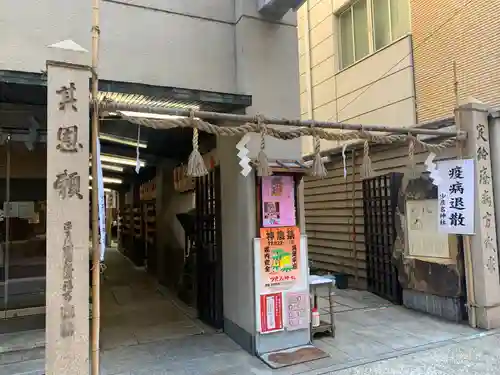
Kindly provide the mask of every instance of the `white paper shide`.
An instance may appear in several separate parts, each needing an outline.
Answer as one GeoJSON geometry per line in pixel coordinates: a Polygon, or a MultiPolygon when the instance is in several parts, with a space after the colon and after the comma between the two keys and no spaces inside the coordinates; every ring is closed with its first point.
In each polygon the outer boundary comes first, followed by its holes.
{"type": "Polygon", "coordinates": [[[474,172],[475,165],[473,159],[465,159],[461,160],[451,160],[439,162],[438,167],[440,182],[438,189],[438,212],[439,218],[438,223],[440,232],[451,234],[474,234],[475,230],[474,222],[475,204],[474,172]]]}

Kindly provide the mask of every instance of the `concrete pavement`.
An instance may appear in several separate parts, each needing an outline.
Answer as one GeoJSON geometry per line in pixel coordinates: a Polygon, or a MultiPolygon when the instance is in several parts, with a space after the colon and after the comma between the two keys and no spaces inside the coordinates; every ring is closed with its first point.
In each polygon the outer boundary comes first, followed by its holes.
{"type": "MultiPolygon", "coordinates": [[[[500,374],[500,331],[489,331],[387,353],[370,358],[366,357],[347,362],[341,362],[333,366],[313,362],[303,365],[272,371],[256,358],[244,353],[224,335],[192,336],[188,338],[133,346],[102,352],[103,368],[102,375],[184,375],[188,374],[205,375],[271,375],[276,374],[325,375],[329,374],[342,375],[398,375],[402,374],[409,375],[495,375],[500,374]],[[192,360],[186,360],[188,352],[192,360]]],[[[0,375],[43,375],[43,348],[35,348],[29,351],[0,354],[4,364],[0,366],[0,375]]]]}
{"type": "MultiPolygon", "coordinates": [[[[137,269],[117,252],[110,251],[101,296],[103,301],[101,347],[102,375],[255,375],[292,374],[311,375],[336,374],[344,375],[359,374],[466,374],[500,374],[500,366],[494,368],[500,357],[500,333],[483,333],[466,326],[447,322],[391,304],[365,291],[337,290],[335,298],[336,338],[326,337],[315,339],[314,344],[331,355],[327,358],[273,371],[258,359],[249,355],[223,334],[214,334],[172,298],[160,290],[144,271],[137,269]]],[[[0,336],[0,375],[44,375],[44,353],[45,331],[31,331],[0,336]]],[[[326,298],[322,294],[319,305],[324,310],[326,306],[326,298]]]]}
{"type": "Polygon", "coordinates": [[[447,375],[500,375],[500,331],[491,331],[487,333],[480,333],[474,336],[461,339],[457,342],[452,341],[448,345],[431,348],[406,355],[401,355],[395,358],[382,360],[362,365],[357,365],[337,371],[319,372],[315,374],[355,375],[361,374],[366,375],[447,375]]]}

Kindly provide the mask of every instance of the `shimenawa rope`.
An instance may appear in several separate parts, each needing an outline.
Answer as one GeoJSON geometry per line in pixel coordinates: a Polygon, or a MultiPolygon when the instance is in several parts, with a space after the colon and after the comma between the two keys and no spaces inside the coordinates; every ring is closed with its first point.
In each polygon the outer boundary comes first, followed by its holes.
{"type": "Polygon", "coordinates": [[[428,143],[412,135],[410,130],[407,135],[397,134],[376,134],[362,130],[342,133],[328,131],[314,126],[306,127],[296,127],[286,130],[264,123],[262,116],[256,116],[255,123],[246,123],[242,125],[232,127],[215,125],[195,117],[193,110],[188,118],[175,118],[155,119],[129,116],[119,113],[129,122],[158,129],[166,129],[178,127],[193,129],[193,150],[189,158],[187,176],[197,177],[206,175],[208,172],[198,148],[198,132],[202,131],[219,136],[242,136],[248,133],[259,133],[261,137],[260,151],[258,157],[258,175],[267,176],[271,174],[265,149],[265,135],[284,140],[290,140],[305,136],[314,136],[314,158],[311,172],[313,176],[322,177],[326,176],[326,170],[320,154],[320,139],[342,142],[356,140],[364,140],[363,163],[361,174],[364,179],[373,175],[372,164],[369,151],[370,143],[377,144],[390,144],[402,142],[409,142],[409,165],[411,170],[415,164],[414,157],[415,147],[419,146],[422,150],[438,154],[461,141],[465,134],[461,132],[458,137],[451,137],[439,143],[428,143]]]}
{"type": "MultiPolygon", "coordinates": [[[[199,177],[209,174],[202,156],[199,150],[199,145],[198,143],[199,139],[198,128],[193,125],[193,136],[192,140],[193,150],[189,157],[188,162],[187,170],[186,175],[194,177],[199,177]]],[[[188,120],[194,123],[194,111],[191,111],[188,120]]]]}

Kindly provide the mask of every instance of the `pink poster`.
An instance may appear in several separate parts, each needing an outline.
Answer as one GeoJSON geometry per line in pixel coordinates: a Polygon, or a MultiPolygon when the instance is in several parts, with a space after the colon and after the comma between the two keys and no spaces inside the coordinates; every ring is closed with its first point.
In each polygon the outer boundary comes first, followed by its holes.
{"type": "Polygon", "coordinates": [[[304,329],[309,327],[309,294],[308,290],[303,292],[292,292],[286,293],[285,300],[285,306],[286,322],[287,330],[291,331],[292,330],[304,329]]]}
{"type": "Polygon", "coordinates": [[[263,227],[271,227],[292,226],[296,226],[295,209],[295,193],[293,176],[278,176],[262,177],[262,201],[263,227]]]}

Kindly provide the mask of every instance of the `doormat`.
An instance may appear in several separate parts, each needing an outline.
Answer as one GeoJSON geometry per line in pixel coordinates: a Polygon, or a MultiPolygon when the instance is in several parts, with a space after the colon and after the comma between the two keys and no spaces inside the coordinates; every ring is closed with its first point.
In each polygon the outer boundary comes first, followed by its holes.
{"type": "Polygon", "coordinates": [[[312,361],[328,357],[330,355],[318,348],[312,345],[305,345],[289,349],[266,353],[261,355],[260,358],[266,364],[273,369],[277,369],[312,361]]]}

